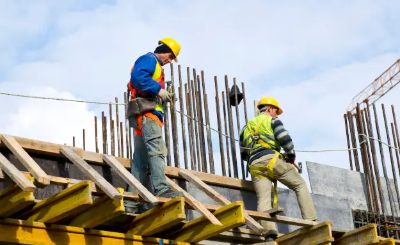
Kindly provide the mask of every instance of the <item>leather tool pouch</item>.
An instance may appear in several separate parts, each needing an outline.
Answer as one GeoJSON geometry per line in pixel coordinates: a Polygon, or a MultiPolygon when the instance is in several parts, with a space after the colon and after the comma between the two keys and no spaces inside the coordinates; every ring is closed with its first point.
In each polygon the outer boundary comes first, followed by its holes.
{"type": "Polygon", "coordinates": [[[152,111],[156,108],[157,104],[156,100],[155,99],[145,98],[136,98],[128,102],[127,115],[128,118],[132,117],[136,117],[141,114],[152,111]]]}

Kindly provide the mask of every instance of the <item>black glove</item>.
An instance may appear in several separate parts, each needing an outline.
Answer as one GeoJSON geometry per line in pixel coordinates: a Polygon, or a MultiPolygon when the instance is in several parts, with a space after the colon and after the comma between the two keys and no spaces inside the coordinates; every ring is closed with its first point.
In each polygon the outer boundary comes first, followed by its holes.
{"type": "Polygon", "coordinates": [[[284,158],[286,162],[290,163],[294,163],[295,161],[296,156],[295,153],[291,153],[289,154],[285,154],[285,158],[284,158]]]}

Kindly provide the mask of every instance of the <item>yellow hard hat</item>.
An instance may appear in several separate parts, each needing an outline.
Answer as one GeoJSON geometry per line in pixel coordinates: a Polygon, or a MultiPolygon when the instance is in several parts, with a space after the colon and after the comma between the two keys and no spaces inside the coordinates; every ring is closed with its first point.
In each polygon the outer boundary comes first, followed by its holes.
{"type": "Polygon", "coordinates": [[[263,97],[259,102],[257,106],[258,110],[261,106],[266,105],[271,105],[278,108],[278,113],[276,114],[281,115],[283,112],[281,108],[280,108],[278,103],[274,98],[270,97],[263,97]]]}
{"type": "Polygon", "coordinates": [[[178,56],[181,49],[181,47],[179,43],[175,40],[171,38],[167,37],[168,38],[164,38],[160,40],[159,39],[159,44],[162,43],[168,46],[172,51],[175,57],[174,60],[176,62],[178,61],[177,56],[178,56]]]}

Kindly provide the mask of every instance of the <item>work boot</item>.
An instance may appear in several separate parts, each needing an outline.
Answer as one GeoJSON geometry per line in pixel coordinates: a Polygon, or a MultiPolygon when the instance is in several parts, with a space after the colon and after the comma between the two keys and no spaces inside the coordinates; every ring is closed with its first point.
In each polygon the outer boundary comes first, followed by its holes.
{"type": "Polygon", "coordinates": [[[124,200],[125,212],[130,213],[137,214],[141,214],[148,210],[147,209],[145,205],[145,204],[134,201],[128,200],[124,200]]]}
{"type": "Polygon", "coordinates": [[[267,234],[265,236],[265,241],[275,241],[277,238],[277,233],[275,232],[267,232],[267,234]]]}
{"type": "Polygon", "coordinates": [[[181,196],[184,196],[183,192],[173,191],[170,189],[166,191],[161,194],[157,195],[160,197],[169,198],[173,198],[181,196]]]}

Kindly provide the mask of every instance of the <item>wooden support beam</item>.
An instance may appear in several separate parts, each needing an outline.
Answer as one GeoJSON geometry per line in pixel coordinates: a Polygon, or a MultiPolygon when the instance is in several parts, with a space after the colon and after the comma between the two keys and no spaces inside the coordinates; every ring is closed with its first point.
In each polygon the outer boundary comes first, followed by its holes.
{"type": "Polygon", "coordinates": [[[95,183],[100,188],[112,199],[117,200],[122,200],[122,194],[120,193],[101,175],[86,162],[80,157],[71,149],[66,147],[62,147],[61,150],[62,154],[63,154],[72,162],[95,183]]]}
{"type": "MultiPolygon", "coordinates": [[[[244,180],[210,174],[194,171],[190,171],[199,178],[206,183],[214,185],[237,189],[245,190],[254,191],[253,182],[244,180]]],[[[41,154],[62,157],[64,156],[61,153],[61,148],[66,146],[57,144],[30,139],[14,136],[14,139],[20,144],[22,148],[28,152],[39,153],[41,154]]],[[[103,159],[103,154],[89,151],[84,151],[80,148],[73,147],[75,148],[69,147],[76,151],[77,155],[81,156],[85,161],[96,164],[106,165],[103,159]]],[[[182,178],[179,174],[180,168],[166,166],[165,171],[166,175],[172,178],[182,178]]],[[[117,160],[126,168],[130,169],[131,165],[130,159],[126,158],[116,157],[117,160]]],[[[5,147],[3,143],[0,146],[5,147]]]]}
{"type": "Polygon", "coordinates": [[[0,244],[19,244],[22,240],[24,244],[39,244],[43,245],[62,244],[79,244],[102,245],[106,244],[121,245],[125,245],[129,244],[136,245],[159,245],[162,240],[163,240],[164,244],[179,245],[191,245],[188,243],[172,241],[165,239],[160,239],[148,237],[144,237],[121,233],[96,230],[59,225],[48,225],[37,222],[29,222],[20,220],[8,219],[0,220],[0,244]]]}
{"type": "MultiPolygon", "coordinates": [[[[70,222],[69,225],[84,228],[93,228],[110,220],[117,217],[125,211],[123,200],[112,200],[106,195],[98,198],[93,201],[93,205],[89,206],[87,210],[83,211],[70,222]]],[[[124,190],[121,188],[116,189],[123,195],[124,190]]]]}
{"type": "MultiPolygon", "coordinates": [[[[18,185],[15,184],[8,187],[1,191],[0,192],[0,218],[4,218],[9,217],[19,211],[33,204],[35,200],[33,193],[34,192],[26,192],[20,189],[18,185]]],[[[33,182],[34,178],[30,177],[29,181],[33,182]]]]}
{"type": "Polygon", "coordinates": [[[1,135],[1,140],[17,158],[24,166],[35,178],[40,185],[45,186],[49,185],[50,184],[50,180],[48,176],[40,167],[28,154],[19,144],[12,136],[5,135],[1,135]]]}
{"type": "Polygon", "coordinates": [[[333,245],[351,245],[366,244],[364,245],[372,244],[376,244],[379,242],[376,224],[370,224],[347,232],[341,237],[334,242],[333,241],[333,245]]]}
{"type": "Polygon", "coordinates": [[[222,225],[220,221],[202,204],[199,202],[192,196],[183,189],[173,181],[167,177],[166,176],[167,181],[171,186],[172,189],[176,191],[182,192],[184,194],[185,200],[188,204],[200,213],[209,220],[212,224],[217,225],[222,225]]]}
{"type": "MultiPolygon", "coordinates": [[[[198,177],[194,175],[190,172],[186,170],[181,170],[180,169],[179,174],[188,181],[193,184],[198,188],[205,193],[215,201],[221,204],[222,205],[227,205],[231,203],[231,202],[221,195],[216,191],[212,188],[199,179],[198,177]]],[[[257,232],[261,234],[265,233],[265,229],[256,221],[245,212],[245,214],[246,224],[252,229],[257,232]]]]}
{"type": "Polygon", "coordinates": [[[380,245],[396,245],[395,239],[391,238],[386,238],[388,239],[380,240],[381,241],[377,244],[380,245]]]}
{"type": "Polygon", "coordinates": [[[311,227],[306,227],[299,229],[295,231],[279,237],[276,241],[279,245],[290,245],[294,244],[299,245],[324,245],[334,241],[334,239],[332,236],[332,232],[331,227],[333,223],[326,221],[311,227]]]}
{"type": "Polygon", "coordinates": [[[153,205],[157,205],[158,203],[158,199],[131,174],[115,157],[107,155],[103,155],[103,157],[104,161],[114,169],[120,177],[139,193],[140,196],[146,201],[153,204],[153,205]]]}
{"type": "Polygon", "coordinates": [[[177,197],[165,203],[161,206],[157,206],[149,210],[142,214],[138,215],[130,226],[131,226],[127,233],[132,234],[146,236],[150,236],[159,232],[164,231],[177,225],[181,222],[186,219],[185,211],[184,206],[184,197],[177,197]]]}
{"type": "MultiPolygon", "coordinates": [[[[27,192],[32,192],[36,190],[36,186],[30,181],[7,159],[0,152],[0,167],[14,182],[16,184],[24,191],[27,192]]],[[[5,177],[4,175],[3,173],[3,177],[5,177]]]]}
{"type": "Polygon", "coordinates": [[[213,213],[221,222],[222,226],[212,224],[204,217],[200,217],[188,222],[175,234],[171,234],[174,240],[187,242],[194,243],[204,240],[208,239],[221,233],[222,232],[227,231],[233,228],[244,225],[245,223],[243,204],[243,202],[234,202],[222,207],[213,213]]]}
{"type": "Polygon", "coordinates": [[[276,207],[271,209],[270,209],[264,212],[265,213],[267,213],[271,215],[276,215],[276,214],[284,212],[284,208],[282,207],[276,207]]]}
{"type": "Polygon", "coordinates": [[[43,200],[35,205],[31,210],[24,214],[19,216],[30,221],[36,221],[46,223],[54,223],[65,219],[80,213],[81,211],[86,209],[89,206],[93,204],[92,199],[92,194],[90,189],[91,181],[82,181],[50,197],[43,200]]]}

